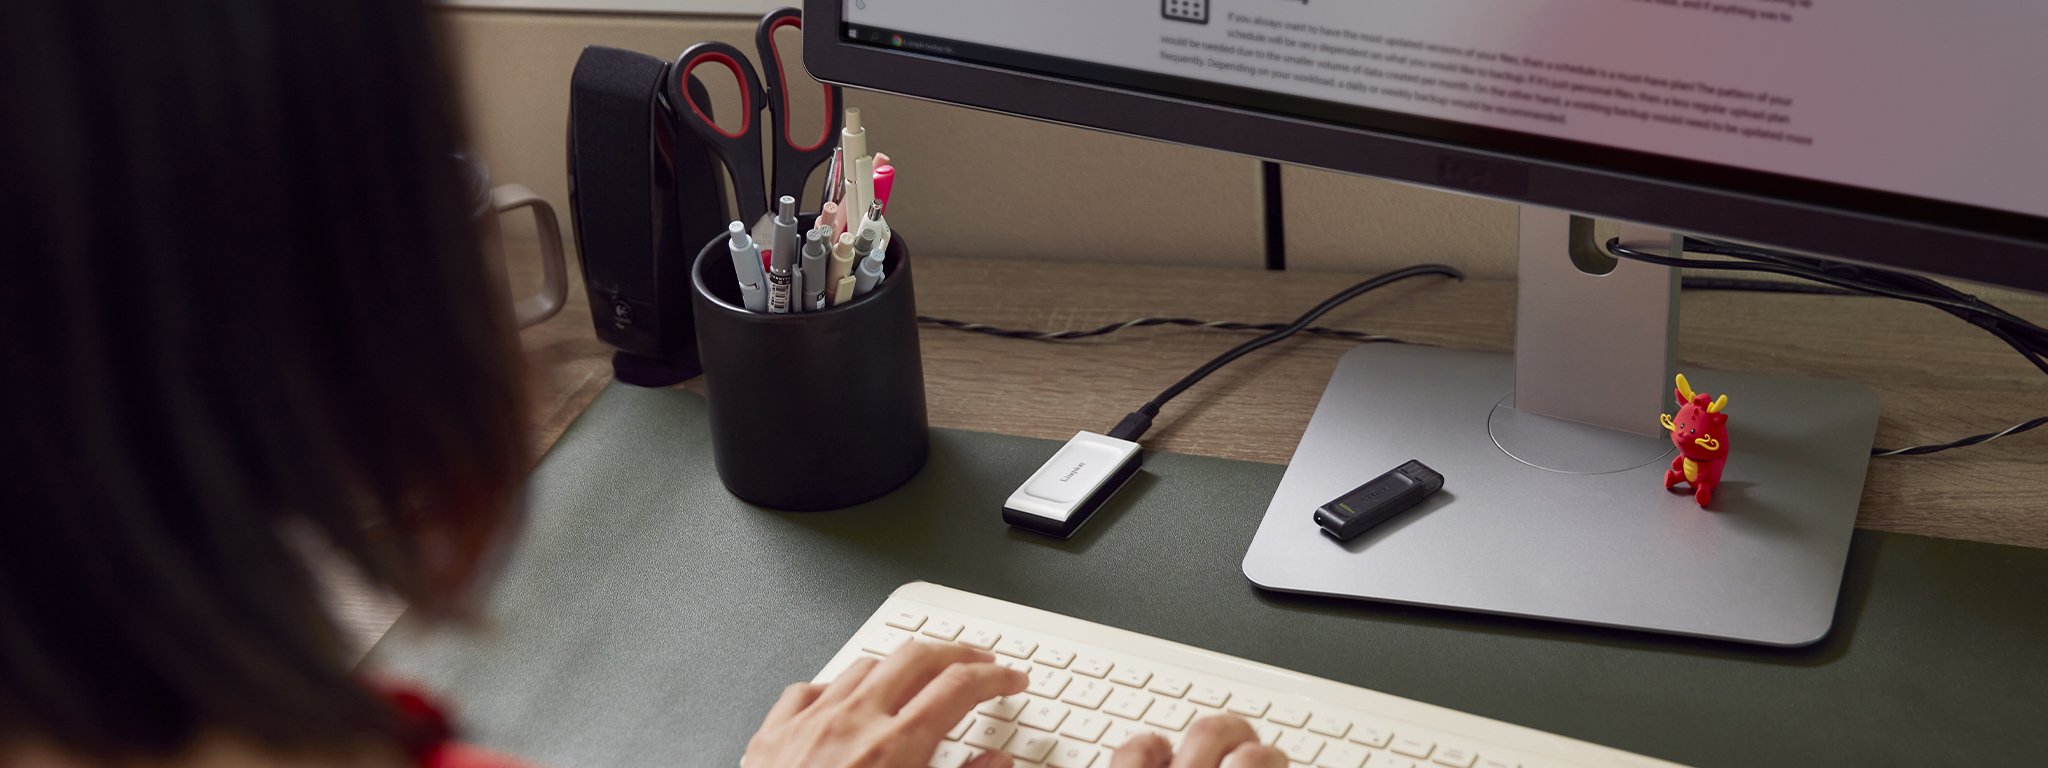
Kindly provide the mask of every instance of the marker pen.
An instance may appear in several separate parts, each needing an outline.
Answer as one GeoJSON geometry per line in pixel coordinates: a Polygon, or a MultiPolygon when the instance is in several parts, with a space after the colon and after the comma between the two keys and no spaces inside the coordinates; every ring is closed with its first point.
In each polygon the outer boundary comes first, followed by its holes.
{"type": "Polygon", "coordinates": [[[842,233],[833,246],[831,262],[827,276],[826,288],[836,293],[837,287],[842,280],[850,278],[855,260],[853,252],[854,236],[850,233],[842,233]]]}
{"type": "Polygon", "coordinates": [[[854,276],[848,275],[840,280],[835,291],[833,302],[835,306],[849,302],[854,297],[857,281],[854,276]]]}
{"type": "Polygon", "coordinates": [[[794,278],[792,270],[797,261],[798,242],[797,223],[795,216],[796,200],[791,196],[786,195],[779,198],[775,222],[772,258],[767,273],[767,309],[772,314],[790,313],[793,302],[794,278]]]}
{"type": "Polygon", "coordinates": [[[882,265],[883,251],[876,247],[877,242],[873,230],[864,230],[853,246],[857,255],[863,257],[858,262],[855,273],[854,296],[864,295],[880,282],[882,275],[882,265]]]}
{"type": "Polygon", "coordinates": [[[845,209],[842,202],[827,202],[821,205],[820,215],[817,220],[818,226],[827,228],[827,238],[836,238],[837,233],[845,228],[843,221],[845,209]]]}
{"type": "Polygon", "coordinates": [[[885,214],[895,178],[895,168],[883,160],[884,156],[877,153],[876,158],[876,165],[873,171],[873,179],[874,199],[881,204],[883,213],[885,214]]]}
{"type": "Polygon", "coordinates": [[[744,307],[749,310],[758,312],[766,310],[766,293],[762,285],[763,276],[758,249],[741,222],[735,221],[728,225],[729,248],[744,307]]]}
{"type": "Polygon", "coordinates": [[[803,276],[802,299],[799,303],[805,311],[817,308],[822,302],[826,293],[829,257],[826,245],[828,228],[820,225],[809,232],[803,250],[801,269],[803,276]]]}

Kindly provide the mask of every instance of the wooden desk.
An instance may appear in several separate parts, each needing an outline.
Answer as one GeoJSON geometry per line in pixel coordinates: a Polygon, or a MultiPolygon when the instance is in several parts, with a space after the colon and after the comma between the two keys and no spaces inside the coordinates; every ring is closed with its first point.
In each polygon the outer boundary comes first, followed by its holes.
{"type": "MultiPolygon", "coordinates": [[[[1886,446],[1936,442],[1998,429],[2048,411],[2048,378],[1987,334],[1938,311],[1891,300],[1764,293],[1687,292],[1682,299],[1681,366],[1777,371],[1864,381],[1880,393],[1883,411],[1877,441],[1886,446]]],[[[1064,440],[1079,429],[1105,430],[1173,381],[1247,334],[1178,328],[1137,329],[1087,341],[1050,343],[1008,339],[928,327],[922,330],[930,420],[932,425],[1064,440]]],[[[1145,316],[1179,316],[1252,322],[1285,321],[1366,274],[984,260],[919,254],[916,269],[921,313],[1011,328],[1056,330],[1088,328],[1145,316]]],[[[1932,457],[1873,459],[1858,525],[1871,529],[2048,548],[2048,430],[1932,457]]],[[[1287,462],[1347,341],[1302,336],[1267,348],[1215,374],[1168,406],[1146,441],[1152,449],[1281,464],[1287,462]]],[[[1512,347],[1514,284],[1507,281],[1419,278],[1372,293],[1328,314],[1321,323],[1453,347],[1506,351],[1512,347]]],[[[572,298],[562,314],[523,333],[537,450],[545,450],[610,379],[610,349],[595,340],[583,294],[572,270],[572,298]]],[[[389,606],[360,609],[357,637],[373,639],[388,625],[389,606]]],[[[2005,302],[2023,317],[2048,318],[2048,297],[2005,302]]],[[[532,263],[515,249],[513,262],[532,263]]],[[[1739,419],[1740,392],[1731,405],[1739,419]]]]}
{"type": "MultiPolygon", "coordinates": [[[[2048,378],[1986,333],[1935,310],[1889,300],[1785,294],[1689,291],[1682,297],[1681,366],[1777,371],[1863,381],[1880,393],[1883,411],[1877,441],[1887,447],[1940,441],[1997,429],[2048,412],[2048,378]]],[[[922,332],[932,425],[1065,440],[1078,429],[1105,430],[1167,385],[1248,334],[1178,328],[1137,329],[1079,342],[1032,342],[926,327],[922,332]]],[[[1079,329],[1153,315],[1264,322],[1285,321],[1365,274],[979,260],[920,255],[917,267],[920,313],[1011,328],[1079,329]]],[[[1873,459],[1858,526],[1880,530],[2048,548],[2048,430],[1934,456],[1873,459]]],[[[1302,336],[1267,348],[1214,375],[1170,404],[1146,440],[1151,449],[1286,464],[1347,341],[1302,336]]],[[[1454,347],[1504,351],[1512,349],[1514,286],[1510,281],[1419,278],[1372,293],[1328,314],[1321,323],[1454,347]]],[[[580,289],[562,315],[525,332],[538,441],[544,449],[609,379],[609,349],[594,340],[580,289]]],[[[2048,297],[2005,302],[2022,316],[2048,317],[2048,297]]]]}

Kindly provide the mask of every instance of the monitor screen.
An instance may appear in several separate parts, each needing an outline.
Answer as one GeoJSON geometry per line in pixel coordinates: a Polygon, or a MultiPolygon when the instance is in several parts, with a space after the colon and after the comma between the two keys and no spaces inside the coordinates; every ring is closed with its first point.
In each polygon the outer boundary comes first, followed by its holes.
{"type": "Polygon", "coordinates": [[[2038,40],[2048,25],[2048,3],[2005,0],[1029,0],[844,0],[840,35],[849,43],[1067,79],[1508,154],[1889,216],[1935,220],[1958,213],[1976,228],[2038,241],[2048,212],[2048,47],[2038,40]]]}

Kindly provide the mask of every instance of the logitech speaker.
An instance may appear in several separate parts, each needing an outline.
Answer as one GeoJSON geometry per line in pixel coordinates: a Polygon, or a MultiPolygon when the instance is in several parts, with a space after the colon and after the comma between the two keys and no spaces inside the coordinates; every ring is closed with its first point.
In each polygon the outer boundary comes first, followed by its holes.
{"type": "MultiPolygon", "coordinates": [[[[572,75],[567,149],[571,220],[596,336],[617,349],[613,362],[618,380],[642,386],[666,386],[701,374],[690,297],[689,263],[696,247],[722,231],[725,203],[709,148],[691,131],[679,131],[659,93],[669,69],[667,62],[642,53],[588,45],[579,58],[572,75]]],[[[699,83],[691,81],[691,96],[700,104],[710,104],[699,83]]]]}

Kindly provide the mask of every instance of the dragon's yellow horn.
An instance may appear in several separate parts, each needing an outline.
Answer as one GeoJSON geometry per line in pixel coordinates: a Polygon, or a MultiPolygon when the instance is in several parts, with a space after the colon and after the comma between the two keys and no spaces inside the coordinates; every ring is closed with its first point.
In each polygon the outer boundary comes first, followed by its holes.
{"type": "Polygon", "coordinates": [[[1707,409],[1707,413],[1715,413],[1724,408],[1727,403],[1728,399],[1727,395],[1723,394],[1716,399],[1707,409]]]}
{"type": "Polygon", "coordinates": [[[1676,375],[1676,387],[1680,395],[1680,400],[1681,404],[1689,402],[1694,398],[1695,394],[1685,376],[1681,373],[1676,375]]]}

